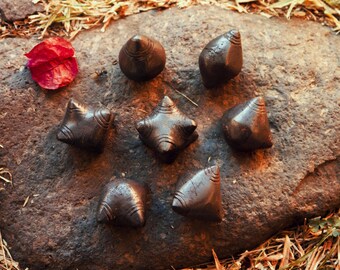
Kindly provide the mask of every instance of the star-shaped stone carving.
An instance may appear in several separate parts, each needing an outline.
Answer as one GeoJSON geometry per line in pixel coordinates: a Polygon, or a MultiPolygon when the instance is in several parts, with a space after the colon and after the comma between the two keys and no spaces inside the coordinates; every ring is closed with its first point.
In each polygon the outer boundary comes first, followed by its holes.
{"type": "Polygon", "coordinates": [[[97,218],[98,222],[108,223],[119,226],[142,227],[145,223],[145,215],[146,193],[147,195],[146,187],[138,183],[131,180],[114,180],[106,185],[102,193],[97,212],[97,218]]]}
{"type": "Polygon", "coordinates": [[[220,186],[220,171],[217,165],[201,170],[183,184],[178,184],[177,190],[174,196],[172,206],[173,210],[179,214],[190,217],[211,221],[221,221],[223,217],[224,213],[222,205],[220,186]]]}
{"type": "Polygon", "coordinates": [[[243,151],[252,151],[263,148],[268,148],[273,145],[271,132],[267,115],[264,98],[262,97],[257,97],[235,106],[225,112],[222,121],[222,126],[227,143],[235,149],[243,151]]]}
{"type": "Polygon", "coordinates": [[[114,117],[110,110],[103,108],[99,108],[93,109],[72,99],[68,103],[66,112],[57,135],[57,139],[63,142],[73,145],[98,151],[102,150],[105,143],[109,128],[111,127],[114,117]]]}
{"type": "Polygon", "coordinates": [[[137,123],[135,128],[138,130],[140,139],[149,147],[156,151],[161,160],[168,163],[173,162],[179,152],[179,151],[183,149],[198,138],[198,134],[195,130],[197,126],[195,121],[189,118],[180,111],[169,97],[165,96],[158,106],[149,117],[137,123]]]}

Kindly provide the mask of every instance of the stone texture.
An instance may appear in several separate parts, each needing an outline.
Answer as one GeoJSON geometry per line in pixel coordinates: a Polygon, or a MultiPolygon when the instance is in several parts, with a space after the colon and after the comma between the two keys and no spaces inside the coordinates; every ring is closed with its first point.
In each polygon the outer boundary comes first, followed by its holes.
{"type": "Polygon", "coordinates": [[[39,4],[35,4],[30,0],[1,0],[0,3],[0,18],[7,21],[15,21],[24,19],[30,15],[36,12],[43,11],[44,9],[42,5],[38,3],[39,4]]]}
{"type": "Polygon", "coordinates": [[[7,148],[1,152],[2,163],[8,164],[13,173],[14,186],[0,192],[0,227],[14,257],[30,269],[89,269],[93,270],[114,269],[166,269],[204,262],[211,259],[211,248],[215,249],[220,258],[255,246],[282,228],[340,206],[339,147],[339,59],[336,55],[340,41],[330,30],[315,23],[297,20],[269,19],[259,16],[234,13],[207,6],[182,10],[172,9],[161,12],[148,12],[117,21],[103,34],[99,29],[80,34],[73,43],[80,66],[80,73],[74,82],[63,90],[47,92],[42,90],[31,80],[23,54],[31,49],[39,40],[7,39],[1,41],[0,119],[1,143],[7,148]],[[197,121],[199,138],[181,153],[171,165],[157,161],[152,152],[138,138],[135,122],[146,117],[166,94],[171,97],[180,109],[197,121]],[[192,174],[216,162],[221,166],[221,188],[225,217],[219,224],[187,219],[173,212],[171,206],[177,180],[182,174],[192,174]],[[104,105],[116,113],[115,126],[109,135],[109,142],[103,153],[97,154],[77,149],[56,140],[56,136],[67,102],[71,97],[94,106],[104,105]],[[260,94],[265,95],[274,144],[273,148],[250,154],[233,152],[224,140],[220,120],[226,109],[260,94]],[[124,177],[146,184],[150,187],[145,227],[138,229],[110,227],[96,222],[96,211],[101,190],[111,177],[118,178],[124,177]],[[239,28],[242,38],[244,57],[244,67],[239,76],[223,87],[208,90],[202,85],[198,67],[198,55],[209,40],[233,28],[239,28]],[[166,50],[167,62],[165,70],[152,81],[141,83],[131,82],[122,74],[116,62],[121,46],[136,33],[148,35],[160,41],[166,50]],[[200,107],[195,107],[174,90],[180,91],[192,98],[200,107]],[[103,70],[108,71],[95,79],[92,75],[103,70]],[[30,199],[25,209],[21,206],[28,195],[30,199]]]}

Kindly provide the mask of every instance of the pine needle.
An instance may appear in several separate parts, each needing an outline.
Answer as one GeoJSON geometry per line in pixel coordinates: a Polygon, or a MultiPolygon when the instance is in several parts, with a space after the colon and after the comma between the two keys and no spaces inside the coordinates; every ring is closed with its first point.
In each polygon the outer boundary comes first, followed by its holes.
{"type": "Polygon", "coordinates": [[[197,107],[198,107],[198,104],[195,102],[193,100],[183,93],[175,89],[176,92],[181,95],[194,105],[197,107]]]}
{"type": "Polygon", "coordinates": [[[22,208],[26,207],[27,204],[30,198],[30,196],[27,196],[22,207],[24,207],[22,208]]]}
{"type": "Polygon", "coordinates": [[[289,264],[288,263],[290,258],[290,251],[291,243],[289,238],[287,234],[285,237],[285,241],[284,243],[282,257],[281,262],[279,267],[282,268],[289,264]]]}
{"type": "Polygon", "coordinates": [[[214,258],[216,270],[225,270],[225,269],[221,263],[220,262],[214,250],[215,249],[212,249],[212,253],[214,258]]]}
{"type": "MultiPolygon", "coordinates": [[[[0,180],[4,181],[4,182],[12,185],[12,175],[10,171],[6,168],[0,167],[0,180]]],[[[0,148],[3,148],[3,145],[0,144],[0,148]]]]}

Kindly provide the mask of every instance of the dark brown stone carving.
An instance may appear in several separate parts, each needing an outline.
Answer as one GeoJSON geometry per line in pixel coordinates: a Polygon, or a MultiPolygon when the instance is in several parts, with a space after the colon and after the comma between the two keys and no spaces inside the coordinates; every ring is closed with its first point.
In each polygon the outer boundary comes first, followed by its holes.
{"type": "Polygon", "coordinates": [[[195,174],[194,176],[183,184],[179,185],[173,199],[172,207],[174,211],[181,215],[212,221],[221,221],[224,214],[221,201],[220,180],[220,168],[216,165],[204,169],[195,174]]]}
{"type": "Polygon", "coordinates": [[[222,126],[227,143],[235,149],[243,151],[251,151],[263,148],[269,148],[273,145],[272,138],[265,105],[265,101],[263,97],[256,97],[246,102],[233,107],[225,112],[222,119],[222,126]]]}
{"type": "Polygon", "coordinates": [[[136,129],[138,130],[140,139],[149,147],[156,151],[161,160],[168,163],[172,162],[176,157],[179,151],[187,146],[198,138],[198,134],[195,130],[197,126],[196,122],[185,115],[179,110],[171,99],[167,96],[165,96],[158,106],[150,116],[136,124],[136,129]]]}
{"type": "Polygon", "coordinates": [[[231,30],[226,33],[214,39],[208,43],[202,51],[199,57],[199,66],[203,82],[204,85],[208,88],[214,87],[226,82],[238,75],[242,68],[243,61],[241,41],[241,37],[239,31],[235,30],[231,30]]]}
{"type": "Polygon", "coordinates": [[[162,45],[157,41],[148,37],[141,35],[136,35],[129,39],[120,51],[119,56],[119,64],[122,71],[129,79],[137,81],[144,81],[149,80],[157,76],[165,67],[166,59],[165,51],[162,45]]]}
{"type": "Polygon", "coordinates": [[[108,223],[119,226],[143,227],[145,223],[145,214],[146,192],[145,187],[131,180],[114,180],[106,185],[102,193],[97,212],[97,218],[98,222],[108,223]]]}
{"type": "Polygon", "coordinates": [[[57,135],[57,139],[68,144],[99,151],[103,148],[107,135],[109,129],[114,119],[113,114],[107,108],[101,108],[93,109],[71,98],[68,103],[66,112],[64,118],[57,135]]]}

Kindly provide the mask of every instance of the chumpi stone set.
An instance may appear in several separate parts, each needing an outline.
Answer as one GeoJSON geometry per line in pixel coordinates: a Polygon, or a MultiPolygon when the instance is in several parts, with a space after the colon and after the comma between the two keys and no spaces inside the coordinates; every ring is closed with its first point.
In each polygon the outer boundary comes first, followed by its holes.
{"type": "MultiPolygon", "coordinates": [[[[166,95],[150,115],[135,124],[140,139],[147,147],[151,148],[162,162],[169,163],[173,162],[179,153],[198,138],[197,127],[195,120],[191,119],[182,112],[169,97],[166,95]]],[[[177,213],[186,217],[218,222],[222,220],[224,214],[222,203],[220,185],[220,168],[215,165],[199,171],[189,179],[182,179],[177,184],[171,208],[177,213]]],[[[226,110],[222,118],[222,129],[227,143],[236,150],[243,151],[253,151],[257,149],[268,148],[273,145],[265,104],[264,97],[257,97],[226,110]]],[[[114,120],[114,115],[107,108],[92,108],[72,99],[68,103],[65,115],[58,132],[57,139],[68,144],[100,152],[103,148],[110,128],[114,120]]],[[[97,214],[97,222],[104,222],[119,226],[142,227],[145,223],[146,202],[148,187],[131,180],[123,180],[119,179],[108,183],[103,190],[100,199],[97,214]]],[[[238,75],[241,70],[243,60],[240,33],[236,30],[232,30],[214,39],[207,44],[199,56],[199,66],[203,84],[208,88],[217,86],[228,81],[238,75]]],[[[119,64],[122,71],[129,79],[137,81],[149,80],[157,76],[164,69],[166,61],[165,51],[161,44],[157,41],[142,35],[136,35],[127,41],[120,51],[119,56],[119,64]]]]}

